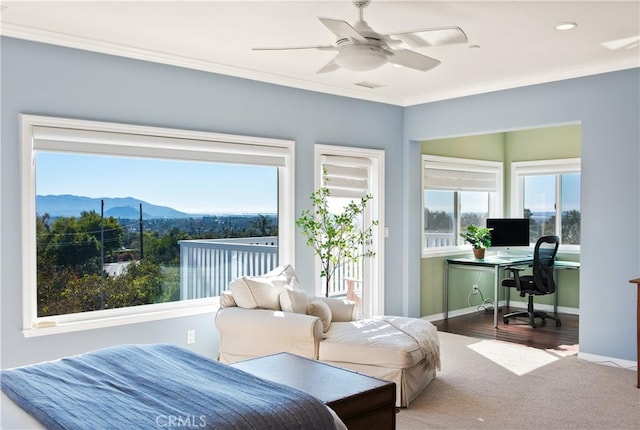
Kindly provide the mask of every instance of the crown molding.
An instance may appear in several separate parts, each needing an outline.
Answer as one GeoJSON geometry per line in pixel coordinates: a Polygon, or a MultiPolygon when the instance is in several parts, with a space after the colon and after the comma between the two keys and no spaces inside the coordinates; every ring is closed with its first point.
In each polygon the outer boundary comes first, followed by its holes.
{"type": "Polygon", "coordinates": [[[457,91],[451,91],[433,92],[426,96],[423,95],[410,98],[405,98],[402,102],[402,106],[406,107],[450,99],[463,97],[504,90],[571,79],[600,74],[636,68],[640,67],[640,59],[635,59],[631,58],[618,61],[596,64],[585,67],[570,70],[556,71],[544,74],[529,75],[523,78],[519,78],[506,80],[502,80],[478,86],[473,86],[462,88],[457,91]]]}
{"type": "Polygon", "coordinates": [[[197,70],[322,93],[406,107],[450,99],[551,82],[628,69],[640,67],[640,59],[626,59],[567,70],[531,75],[521,78],[497,81],[477,86],[462,87],[455,90],[435,91],[428,94],[407,98],[378,94],[366,90],[350,89],[241,68],[182,56],[117,44],[24,26],[12,24],[3,24],[0,28],[0,35],[10,37],[88,51],[197,70]]]}
{"type": "Polygon", "coordinates": [[[10,37],[82,50],[140,60],[186,68],[257,81],[312,91],[353,98],[401,106],[402,99],[355,89],[350,89],[272,74],[182,56],[117,44],[24,26],[12,24],[3,24],[0,29],[0,35],[10,37]]]}

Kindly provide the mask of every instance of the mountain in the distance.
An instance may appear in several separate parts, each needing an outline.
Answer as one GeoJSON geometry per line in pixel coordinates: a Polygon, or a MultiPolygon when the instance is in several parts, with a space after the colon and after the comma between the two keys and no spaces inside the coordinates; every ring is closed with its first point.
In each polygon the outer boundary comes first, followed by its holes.
{"type": "Polygon", "coordinates": [[[133,219],[139,219],[139,205],[142,204],[143,219],[158,218],[183,218],[190,215],[169,207],[154,205],[132,197],[104,198],[93,198],[81,196],[69,195],[38,195],[36,198],[36,212],[40,215],[47,213],[52,217],[70,216],[77,217],[84,211],[94,211],[99,214],[101,209],[101,200],[104,200],[104,216],[111,217],[133,219]]]}
{"type": "MultiPolygon", "coordinates": [[[[111,217],[127,219],[136,219],[140,217],[139,207],[135,208],[130,206],[117,206],[109,209],[105,209],[104,217],[111,217]]],[[[144,219],[155,218],[154,216],[149,215],[148,211],[145,210],[145,206],[143,203],[143,213],[142,215],[144,219]]]]}

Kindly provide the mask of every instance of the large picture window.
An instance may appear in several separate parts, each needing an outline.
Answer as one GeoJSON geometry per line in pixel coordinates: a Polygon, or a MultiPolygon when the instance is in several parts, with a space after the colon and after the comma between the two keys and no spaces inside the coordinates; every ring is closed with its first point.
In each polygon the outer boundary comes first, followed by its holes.
{"type": "Polygon", "coordinates": [[[423,256],[434,256],[459,251],[464,245],[464,241],[458,234],[471,224],[484,226],[487,217],[496,217],[501,214],[502,174],[502,163],[498,162],[423,155],[423,220],[422,218],[423,230],[422,244],[423,256]]]}
{"type": "Polygon", "coordinates": [[[234,277],[264,273],[282,261],[291,261],[293,175],[292,142],[113,124],[23,116],[23,157],[23,171],[26,213],[32,214],[25,222],[25,329],[47,325],[59,329],[74,323],[110,319],[114,316],[158,315],[159,311],[194,312],[212,304],[234,277]]]}
{"type": "Polygon", "coordinates": [[[580,180],[581,176],[580,159],[560,159],[512,163],[512,212],[518,216],[522,216],[530,219],[530,242],[534,244],[541,235],[559,235],[561,246],[566,250],[579,249],[580,242],[581,206],[580,180]]]}

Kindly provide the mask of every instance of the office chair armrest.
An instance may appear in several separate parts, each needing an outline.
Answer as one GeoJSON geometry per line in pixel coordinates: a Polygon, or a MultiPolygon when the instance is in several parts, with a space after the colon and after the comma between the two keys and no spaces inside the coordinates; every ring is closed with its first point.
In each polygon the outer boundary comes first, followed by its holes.
{"type": "Polygon", "coordinates": [[[511,271],[514,277],[517,276],[519,276],[519,272],[526,269],[519,267],[507,267],[506,266],[505,271],[511,271]]]}
{"type": "Polygon", "coordinates": [[[519,272],[520,274],[520,271],[524,270],[524,268],[518,267],[508,267],[504,270],[512,272],[513,277],[516,289],[516,290],[521,292],[520,296],[524,296],[524,293],[521,288],[520,277],[519,272]]]}

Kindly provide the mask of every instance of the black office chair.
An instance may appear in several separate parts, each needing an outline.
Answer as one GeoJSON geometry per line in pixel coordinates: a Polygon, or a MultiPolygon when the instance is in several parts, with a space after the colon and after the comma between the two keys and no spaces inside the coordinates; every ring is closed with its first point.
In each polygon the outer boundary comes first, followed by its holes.
{"type": "Polygon", "coordinates": [[[543,325],[548,318],[556,321],[556,327],[561,327],[561,321],[557,317],[542,311],[535,311],[533,304],[533,297],[537,295],[553,294],[556,290],[556,286],[554,278],[554,262],[559,244],[559,236],[543,236],[538,239],[535,246],[532,271],[532,275],[521,276],[520,273],[525,268],[513,267],[509,267],[505,270],[512,272],[513,278],[507,278],[502,281],[502,286],[517,289],[520,293],[521,298],[528,294],[528,306],[527,311],[520,311],[508,313],[503,316],[503,323],[509,324],[509,318],[524,317],[528,317],[529,324],[534,328],[536,328],[535,318],[541,318],[543,325]]]}

